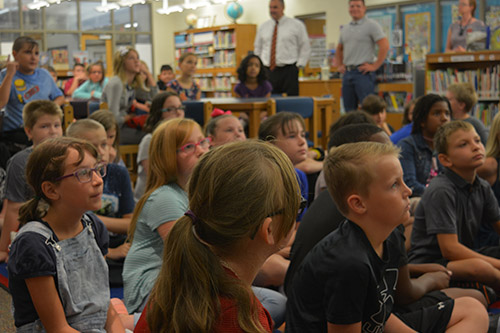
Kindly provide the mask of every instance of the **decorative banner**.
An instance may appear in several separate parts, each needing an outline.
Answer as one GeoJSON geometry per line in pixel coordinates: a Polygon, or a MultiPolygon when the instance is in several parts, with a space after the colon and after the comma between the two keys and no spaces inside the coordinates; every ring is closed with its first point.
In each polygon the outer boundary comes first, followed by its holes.
{"type": "Polygon", "coordinates": [[[405,19],[405,40],[407,49],[405,53],[411,55],[412,61],[425,60],[425,56],[431,49],[431,16],[430,12],[421,12],[423,13],[406,14],[405,19]]]}

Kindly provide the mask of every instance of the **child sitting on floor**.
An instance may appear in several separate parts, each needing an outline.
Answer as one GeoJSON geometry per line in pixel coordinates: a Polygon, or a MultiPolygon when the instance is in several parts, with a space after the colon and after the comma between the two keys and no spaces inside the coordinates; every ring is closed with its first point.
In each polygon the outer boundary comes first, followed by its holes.
{"type": "Polygon", "coordinates": [[[102,223],[95,215],[86,213],[100,208],[103,185],[102,177],[106,176],[106,164],[99,161],[98,153],[94,146],[87,142],[72,138],[55,138],[46,141],[36,147],[30,156],[26,168],[27,181],[34,190],[34,197],[21,207],[19,217],[21,228],[12,245],[11,254],[8,264],[9,278],[9,286],[13,300],[15,324],[19,332],[45,331],[50,332],[124,332],[123,327],[110,301],[107,268],[104,257],[107,253],[108,237],[106,229],[102,223]]]}
{"type": "Polygon", "coordinates": [[[68,127],[66,136],[87,140],[97,148],[102,162],[107,163],[107,173],[103,180],[102,206],[95,212],[105,225],[110,234],[109,243],[109,252],[106,258],[109,266],[110,278],[110,282],[112,286],[123,286],[121,274],[123,266],[123,261],[129,250],[131,244],[125,242],[127,232],[131,219],[133,210],[135,205],[128,170],[124,167],[113,163],[109,163],[109,147],[107,143],[107,135],[103,126],[95,120],[89,119],[80,119],[68,127]]]}
{"type": "Polygon", "coordinates": [[[21,205],[33,197],[33,191],[26,182],[25,167],[28,159],[34,148],[48,138],[60,137],[63,133],[62,128],[62,121],[63,115],[61,109],[56,103],[46,100],[37,100],[28,103],[23,109],[23,115],[24,129],[28,138],[33,141],[33,145],[15,154],[8,162],[5,192],[5,216],[0,239],[0,261],[6,261],[8,257],[8,246],[11,240],[11,232],[16,231],[19,225],[18,218],[21,205]]]}
{"type": "Polygon", "coordinates": [[[479,136],[471,124],[463,121],[453,121],[440,128],[434,137],[435,146],[440,162],[445,168],[445,172],[434,179],[426,190],[416,210],[409,255],[410,261],[415,263],[428,262],[436,262],[444,265],[453,272],[452,279],[460,281],[477,281],[485,284],[500,292],[500,246],[484,246],[478,242],[478,232],[483,224],[490,224],[498,233],[500,229],[500,210],[490,185],[476,175],[476,169],[484,164],[485,152],[479,136]]]}
{"type": "Polygon", "coordinates": [[[205,127],[205,135],[211,138],[211,146],[214,147],[222,145],[230,142],[237,141],[242,141],[246,140],[246,136],[242,125],[238,118],[233,115],[229,110],[221,115],[215,116],[212,112],[212,117],[205,127]]]}
{"type": "Polygon", "coordinates": [[[411,332],[410,328],[419,332],[443,332],[447,329],[454,328],[463,332],[486,332],[488,328],[488,317],[484,307],[475,299],[468,297],[445,301],[412,313],[397,316],[392,313],[394,300],[398,295],[398,269],[406,264],[403,253],[405,252],[402,232],[398,226],[409,219],[409,198],[411,191],[404,183],[402,170],[398,157],[399,150],[391,145],[372,142],[344,144],[332,150],[325,162],[325,175],[329,191],[339,210],[347,219],[336,230],[325,237],[307,255],[295,275],[291,285],[287,290],[288,301],[287,305],[286,328],[288,332],[411,332]]]}

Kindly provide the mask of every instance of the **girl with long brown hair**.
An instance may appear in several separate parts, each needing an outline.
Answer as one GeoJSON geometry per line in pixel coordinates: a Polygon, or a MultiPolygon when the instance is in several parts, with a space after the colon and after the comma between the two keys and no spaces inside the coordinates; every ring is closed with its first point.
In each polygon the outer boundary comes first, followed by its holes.
{"type": "Polygon", "coordinates": [[[291,235],[301,200],[300,191],[293,167],[289,159],[280,149],[268,144],[251,140],[246,142],[235,142],[215,148],[202,157],[194,170],[189,183],[189,210],[174,225],[165,244],[162,267],[147,307],[136,327],[136,332],[272,332],[272,322],[268,314],[252,292],[251,285],[260,267],[268,257],[286,245],[291,235]]]}

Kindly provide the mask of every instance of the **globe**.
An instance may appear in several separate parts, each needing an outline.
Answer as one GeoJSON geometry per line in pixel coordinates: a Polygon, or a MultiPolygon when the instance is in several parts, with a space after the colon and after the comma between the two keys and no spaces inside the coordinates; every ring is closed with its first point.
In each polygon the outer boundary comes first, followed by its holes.
{"type": "Polygon", "coordinates": [[[225,9],[226,11],[227,16],[233,20],[235,23],[237,19],[242,16],[243,12],[243,8],[240,3],[234,2],[232,2],[227,4],[225,9]]]}
{"type": "Polygon", "coordinates": [[[198,18],[195,14],[191,13],[186,16],[185,21],[189,26],[189,28],[193,28],[195,25],[198,19],[198,18]]]}

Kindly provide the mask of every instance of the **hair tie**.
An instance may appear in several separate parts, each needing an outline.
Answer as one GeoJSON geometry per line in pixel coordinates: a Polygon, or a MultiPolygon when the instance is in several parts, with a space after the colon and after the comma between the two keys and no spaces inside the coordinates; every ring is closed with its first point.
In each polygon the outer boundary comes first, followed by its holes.
{"type": "Polygon", "coordinates": [[[214,118],[215,118],[222,115],[230,115],[233,113],[230,110],[224,111],[220,109],[216,108],[214,108],[211,114],[211,117],[214,118]]]}
{"type": "Polygon", "coordinates": [[[186,211],[184,215],[190,217],[192,221],[193,225],[195,225],[199,220],[194,213],[190,210],[186,211]]]}

